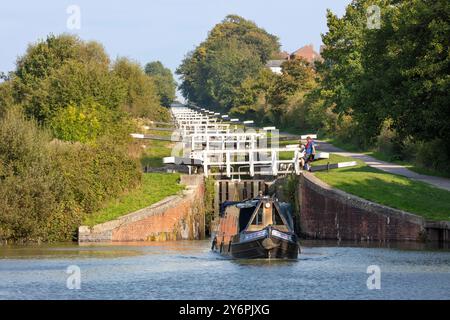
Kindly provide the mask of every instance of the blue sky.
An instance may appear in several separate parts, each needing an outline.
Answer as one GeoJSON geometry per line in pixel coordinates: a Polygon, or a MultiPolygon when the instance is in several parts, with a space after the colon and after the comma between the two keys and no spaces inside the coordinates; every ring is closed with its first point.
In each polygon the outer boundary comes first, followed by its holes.
{"type": "Polygon", "coordinates": [[[254,21],[269,32],[278,36],[284,50],[291,52],[304,45],[312,43],[317,50],[321,43],[320,34],[327,31],[325,15],[327,7],[339,15],[343,14],[345,7],[351,0],[292,0],[276,1],[254,0],[149,0],[145,1],[131,0],[124,1],[114,0],[74,0],[70,1],[52,0],[31,1],[27,0],[2,0],[0,4],[0,71],[10,71],[14,69],[16,58],[24,53],[28,44],[51,33],[57,34],[65,32],[77,33],[84,40],[96,40],[102,43],[109,54],[114,59],[118,56],[126,56],[144,64],[150,61],[159,60],[174,71],[186,53],[207,37],[208,31],[228,14],[237,14],[254,21]],[[78,5],[81,11],[81,30],[68,30],[66,24],[69,14],[65,11],[69,5],[78,5]]]}

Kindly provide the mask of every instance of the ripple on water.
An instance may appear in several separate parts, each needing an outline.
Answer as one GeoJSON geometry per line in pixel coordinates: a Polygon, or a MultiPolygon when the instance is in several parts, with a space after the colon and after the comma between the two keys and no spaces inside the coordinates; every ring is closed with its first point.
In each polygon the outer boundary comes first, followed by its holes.
{"type": "Polygon", "coordinates": [[[309,242],[302,247],[302,252],[297,261],[267,260],[232,260],[210,251],[210,241],[182,241],[162,243],[149,243],[77,246],[72,245],[35,246],[2,248],[0,255],[0,299],[450,299],[450,251],[402,250],[395,248],[346,246],[341,244],[337,246],[327,243],[321,246],[319,242],[309,242]],[[82,290],[67,290],[66,285],[66,267],[73,264],[79,265],[82,275],[82,290]],[[378,264],[382,272],[382,290],[368,290],[366,285],[367,277],[367,265],[378,264]]]}

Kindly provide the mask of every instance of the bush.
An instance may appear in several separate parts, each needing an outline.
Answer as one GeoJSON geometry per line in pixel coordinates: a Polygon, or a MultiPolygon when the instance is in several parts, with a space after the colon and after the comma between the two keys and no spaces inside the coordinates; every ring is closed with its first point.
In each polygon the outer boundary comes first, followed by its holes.
{"type": "Polygon", "coordinates": [[[376,147],[377,151],[387,156],[390,161],[404,160],[407,156],[404,149],[404,143],[398,136],[395,130],[391,128],[392,120],[385,120],[379,134],[377,138],[376,147]]]}
{"type": "Polygon", "coordinates": [[[127,155],[127,145],[118,143],[109,136],[100,137],[95,144],[90,145],[52,140],[47,132],[40,128],[35,121],[26,119],[19,108],[11,108],[0,122],[0,206],[2,210],[0,216],[0,240],[15,241],[63,241],[72,240],[78,227],[87,215],[99,209],[103,202],[137,186],[140,182],[141,174],[137,161],[127,155]]]}
{"type": "Polygon", "coordinates": [[[140,182],[141,176],[137,161],[129,158],[126,154],[125,147],[117,145],[107,139],[104,139],[96,145],[90,146],[78,143],[65,143],[56,141],[52,143],[52,151],[56,169],[63,177],[65,184],[70,187],[65,191],[69,193],[76,203],[78,203],[84,212],[89,213],[93,212],[99,209],[104,201],[119,195],[124,192],[137,186],[140,182]]]}
{"type": "Polygon", "coordinates": [[[416,164],[419,166],[442,172],[450,176],[450,150],[446,150],[446,145],[442,140],[438,139],[427,141],[417,143],[416,164]]]}
{"type": "Polygon", "coordinates": [[[14,108],[7,112],[4,118],[0,122],[0,205],[2,209],[0,217],[0,240],[54,240],[71,239],[75,226],[81,221],[82,217],[74,203],[67,202],[66,195],[61,188],[61,179],[53,167],[48,146],[49,141],[49,135],[39,129],[36,123],[25,119],[20,109],[14,108]]]}
{"type": "Polygon", "coordinates": [[[25,104],[27,107],[28,114],[37,117],[45,123],[49,120],[57,113],[68,106],[73,105],[80,106],[94,102],[114,111],[118,111],[125,98],[126,94],[125,86],[122,80],[115,76],[108,70],[108,66],[99,65],[94,63],[84,63],[72,60],[66,62],[63,66],[58,69],[53,71],[51,75],[40,82],[37,89],[33,93],[33,99],[31,104],[25,104]]]}
{"type": "Polygon", "coordinates": [[[93,101],[79,106],[71,104],[65,108],[57,111],[49,122],[49,126],[52,132],[55,137],[66,141],[93,142],[100,136],[105,134],[114,125],[112,115],[113,111],[108,110],[107,108],[93,101]]]}

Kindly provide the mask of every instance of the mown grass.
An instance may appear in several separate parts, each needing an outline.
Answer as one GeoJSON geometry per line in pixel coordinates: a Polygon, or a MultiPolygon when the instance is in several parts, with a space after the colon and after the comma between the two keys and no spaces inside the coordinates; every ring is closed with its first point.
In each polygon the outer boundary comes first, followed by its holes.
{"type": "Polygon", "coordinates": [[[156,130],[151,128],[147,130],[147,134],[154,135],[162,136],[166,137],[170,137],[171,136],[173,132],[172,131],[160,130],[156,130]]]}
{"type": "Polygon", "coordinates": [[[141,158],[141,165],[151,167],[159,167],[163,166],[163,157],[167,157],[171,156],[172,149],[173,143],[169,141],[157,140],[149,140],[146,148],[141,158]]]}
{"type": "Polygon", "coordinates": [[[364,153],[365,151],[350,143],[347,143],[342,141],[338,139],[332,138],[323,138],[322,141],[329,143],[336,147],[344,150],[350,152],[355,152],[364,153]]]}
{"type": "Polygon", "coordinates": [[[293,159],[294,155],[294,152],[292,151],[281,151],[283,152],[279,152],[279,160],[289,160],[293,159]]]}
{"type": "MultiPolygon", "coordinates": [[[[370,167],[361,161],[357,160],[358,164],[356,167],[333,169],[328,172],[316,172],[315,176],[330,185],[334,187],[368,200],[388,206],[416,214],[430,220],[450,220],[450,192],[445,190],[439,189],[425,183],[409,179],[405,177],[392,174],[370,167]]],[[[331,154],[329,159],[324,159],[313,163],[313,166],[322,164],[351,161],[356,161],[352,158],[331,154]]]]}
{"type": "Polygon", "coordinates": [[[103,209],[91,215],[85,219],[84,224],[89,226],[113,220],[119,217],[151,205],[169,196],[177,194],[184,189],[184,186],[179,184],[180,174],[150,173],[143,175],[142,184],[140,187],[125,194],[107,203],[103,209]]]}
{"type": "Polygon", "coordinates": [[[363,152],[363,153],[373,157],[374,158],[383,161],[390,162],[405,166],[408,169],[417,173],[425,175],[441,177],[448,178],[450,178],[450,174],[432,169],[419,166],[411,162],[406,161],[394,160],[389,156],[381,152],[377,151],[365,151],[367,152],[363,152]]]}
{"type": "MultiPolygon", "coordinates": [[[[283,152],[279,152],[279,159],[282,160],[289,160],[293,159],[294,155],[294,152],[292,151],[281,151],[283,152]]],[[[298,145],[298,139],[293,139],[289,140],[280,140],[279,143],[279,147],[282,148],[288,145],[298,145]]]]}
{"type": "Polygon", "coordinates": [[[392,159],[392,157],[385,153],[374,150],[364,150],[353,145],[349,143],[345,143],[337,139],[327,138],[323,140],[339,148],[349,152],[356,152],[368,155],[378,160],[389,162],[405,166],[408,169],[417,173],[425,175],[435,176],[439,177],[450,178],[450,174],[421,166],[409,161],[403,161],[392,159]]]}

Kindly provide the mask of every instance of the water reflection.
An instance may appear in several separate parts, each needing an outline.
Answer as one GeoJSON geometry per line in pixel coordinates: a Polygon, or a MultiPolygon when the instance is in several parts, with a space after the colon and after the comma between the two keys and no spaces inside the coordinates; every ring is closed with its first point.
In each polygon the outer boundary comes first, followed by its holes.
{"type": "Polygon", "coordinates": [[[426,250],[433,251],[437,250],[440,251],[444,250],[446,251],[450,251],[450,242],[430,242],[408,241],[388,241],[390,242],[382,241],[346,241],[324,240],[302,240],[301,245],[305,247],[322,247],[326,246],[333,247],[347,247],[370,248],[382,248],[404,250],[426,250]]]}
{"type": "Polygon", "coordinates": [[[203,241],[147,242],[78,245],[74,244],[61,244],[0,247],[0,299],[241,299],[450,299],[450,252],[429,244],[417,243],[366,243],[302,240],[302,252],[297,261],[263,260],[231,260],[210,251],[210,240],[203,241]],[[382,290],[375,291],[366,289],[367,267],[374,264],[380,266],[382,273],[382,290]],[[82,290],[76,291],[66,289],[66,270],[69,265],[80,266],[82,277],[82,290]]]}
{"type": "Polygon", "coordinates": [[[300,260],[279,260],[257,259],[241,259],[239,260],[229,260],[233,263],[240,266],[255,266],[269,268],[278,268],[284,266],[288,266],[296,263],[300,260]]]}

